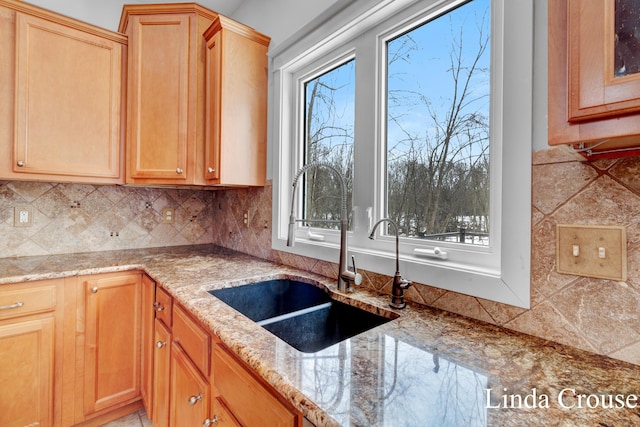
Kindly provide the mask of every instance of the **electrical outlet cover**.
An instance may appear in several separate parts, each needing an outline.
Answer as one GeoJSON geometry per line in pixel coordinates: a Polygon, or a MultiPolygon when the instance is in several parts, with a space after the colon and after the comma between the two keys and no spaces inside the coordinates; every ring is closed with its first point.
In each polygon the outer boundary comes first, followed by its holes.
{"type": "Polygon", "coordinates": [[[31,227],[33,222],[32,221],[33,214],[32,212],[32,208],[28,206],[18,206],[20,207],[15,207],[14,212],[14,227],[31,227]]]}

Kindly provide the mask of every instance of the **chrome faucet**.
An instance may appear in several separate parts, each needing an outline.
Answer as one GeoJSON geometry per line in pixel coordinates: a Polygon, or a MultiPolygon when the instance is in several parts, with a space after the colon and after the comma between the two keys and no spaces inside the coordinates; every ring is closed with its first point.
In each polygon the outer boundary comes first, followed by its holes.
{"type": "Polygon", "coordinates": [[[397,223],[389,218],[383,218],[376,222],[371,231],[368,239],[375,240],[375,232],[379,224],[383,222],[387,222],[392,225],[395,231],[396,245],[396,270],[393,281],[392,294],[392,300],[389,305],[393,308],[402,309],[406,307],[406,303],[404,301],[404,290],[411,286],[411,282],[402,278],[400,274],[399,257],[399,233],[397,223]]]}
{"type": "Polygon", "coordinates": [[[339,179],[341,190],[341,213],[340,222],[340,247],[338,283],[338,290],[343,292],[354,290],[350,285],[352,281],[355,285],[359,285],[362,281],[362,277],[357,271],[354,257],[352,257],[353,271],[349,270],[347,260],[347,254],[348,250],[347,241],[347,229],[348,225],[347,204],[347,192],[345,180],[342,175],[336,168],[329,164],[325,163],[316,162],[304,165],[297,173],[293,181],[293,188],[291,202],[291,209],[288,229],[287,246],[294,247],[295,239],[295,222],[301,222],[308,223],[312,222],[319,223],[334,223],[339,221],[323,220],[297,220],[295,217],[295,200],[297,184],[300,177],[310,169],[322,167],[332,171],[339,179]]]}

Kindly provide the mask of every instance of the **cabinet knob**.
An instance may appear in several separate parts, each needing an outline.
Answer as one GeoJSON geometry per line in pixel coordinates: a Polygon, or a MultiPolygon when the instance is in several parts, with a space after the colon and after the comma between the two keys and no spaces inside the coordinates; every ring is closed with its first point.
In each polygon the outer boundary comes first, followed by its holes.
{"type": "Polygon", "coordinates": [[[183,169],[181,168],[176,168],[176,172],[177,174],[181,174],[183,173],[183,169]]]}
{"type": "Polygon", "coordinates": [[[157,349],[161,349],[168,344],[167,343],[166,341],[165,341],[159,341],[156,343],[156,347],[157,349]]]}
{"type": "Polygon", "coordinates": [[[214,415],[212,419],[208,419],[208,418],[204,420],[202,427],[209,427],[213,424],[217,425],[219,420],[218,421],[217,415],[214,415]]]}
{"type": "Polygon", "coordinates": [[[98,292],[98,287],[92,287],[91,290],[91,292],[95,294],[96,293],[98,292]]]}
{"type": "Polygon", "coordinates": [[[200,393],[196,396],[192,396],[188,399],[188,403],[191,405],[195,405],[198,401],[202,400],[202,394],[200,393]]]}
{"type": "Polygon", "coordinates": [[[207,172],[210,173],[215,173],[215,169],[211,167],[208,167],[207,172]]]}
{"type": "Polygon", "coordinates": [[[24,165],[24,161],[20,160],[18,161],[17,162],[17,166],[19,167],[23,167],[24,165]]]}

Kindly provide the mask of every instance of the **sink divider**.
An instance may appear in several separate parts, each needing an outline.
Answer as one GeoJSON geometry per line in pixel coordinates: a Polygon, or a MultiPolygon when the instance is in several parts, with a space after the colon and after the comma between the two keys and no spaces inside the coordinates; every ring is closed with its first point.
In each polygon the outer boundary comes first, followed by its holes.
{"type": "Polygon", "coordinates": [[[274,323],[294,317],[331,307],[332,302],[328,302],[313,306],[299,310],[284,314],[273,317],[256,322],[258,325],[263,326],[274,323]]]}

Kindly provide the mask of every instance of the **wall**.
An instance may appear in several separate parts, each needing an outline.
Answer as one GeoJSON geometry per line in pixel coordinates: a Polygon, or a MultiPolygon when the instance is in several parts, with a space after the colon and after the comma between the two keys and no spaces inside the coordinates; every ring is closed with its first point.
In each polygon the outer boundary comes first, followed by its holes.
{"type": "Polygon", "coordinates": [[[101,186],[55,183],[8,181],[0,181],[0,257],[39,255],[136,248],[211,243],[215,221],[212,211],[215,193],[211,191],[179,190],[115,186],[101,186]],[[14,227],[14,209],[17,205],[30,207],[33,213],[33,223],[31,227],[14,227]],[[161,212],[164,207],[175,208],[175,220],[173,224],[162,223],[161,212]]]}
{"type": "MultiPolygon", "coordinates": [[[[414,284],[405,295],[408,300],[453,312],[510,329],[640,365],[640,279],[638,275],[640,256],[640,158],[605,160],[589,163],[561,148],[536,151],[533,157],[531,309],[526,310],[428,286],[429,278],[410,277],[414,284]],[[628,241],[628,280],[624,283],[559,274],[555,270],[555,226],[560,223],[626,225],[628,241]]],[[[214,232],[214,242],[239,251],[337,278],[337,268],[335,264],[271,250],[271,185],[262,189],[240,190],[219,193],[216,203],[220,209],[220,226],[214,232]],[[242,212],[249,212],[249,228],[242,224],[242,212]]],[[[363,271],[364,287],[387,294],[391,292],[392,277],[363,271]]]]}

